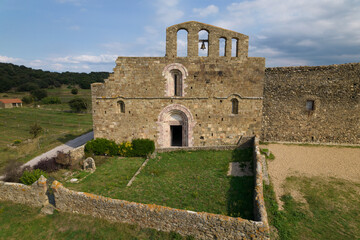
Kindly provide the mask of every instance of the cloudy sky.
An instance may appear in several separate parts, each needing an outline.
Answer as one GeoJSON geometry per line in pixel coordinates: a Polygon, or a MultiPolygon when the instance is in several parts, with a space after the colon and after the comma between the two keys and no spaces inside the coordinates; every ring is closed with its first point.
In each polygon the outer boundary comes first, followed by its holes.
{"type": "Polygon", "coordinates": [[[165,33],[166,27],[179,23],[192,20],[198,21],[240,32],[250,37],[249,56],[266,57],[266,67],[281,66],[314,65],[323,65],[356,62],[360,62],[360,0],[251,0],[246,1],[224,0],[141,0],[134,1],[123,0],[0,0],[0,62],[8,62],[43,70],[87,72],[96,71],[112,71],[117,56],[165,56],[165,33]]]}

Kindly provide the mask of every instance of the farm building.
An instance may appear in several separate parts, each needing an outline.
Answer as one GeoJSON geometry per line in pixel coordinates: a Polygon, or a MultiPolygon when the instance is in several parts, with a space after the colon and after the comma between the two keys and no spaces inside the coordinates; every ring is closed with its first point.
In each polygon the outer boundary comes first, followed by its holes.
{"type": "Polygon", "coordinates": [[[0,108],[7,108],[22,107],[22,101],[19,99],[0,99],[0,108]]]}

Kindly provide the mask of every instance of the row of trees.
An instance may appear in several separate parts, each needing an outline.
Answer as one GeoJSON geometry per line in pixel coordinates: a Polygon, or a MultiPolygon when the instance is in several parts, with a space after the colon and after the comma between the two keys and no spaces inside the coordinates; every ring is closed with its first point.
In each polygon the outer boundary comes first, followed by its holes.
{"type": "Polygon", "coordinates": [[[23,65],[20,66],[8,63],[0,63],[0,92],[5,92],[14,89],[18,91],[33,91],[37,89],[42,89],[52,87],[59,87],[63,84],[70,85],[79,85],[83,89],[89,89],[91,83],[98,82],[103,82],[104,79],[108,78],[109,72],[97,72],[85,73],[65,72],[61,73],[39,70],[37,70],[23,66],[23,65]]]}

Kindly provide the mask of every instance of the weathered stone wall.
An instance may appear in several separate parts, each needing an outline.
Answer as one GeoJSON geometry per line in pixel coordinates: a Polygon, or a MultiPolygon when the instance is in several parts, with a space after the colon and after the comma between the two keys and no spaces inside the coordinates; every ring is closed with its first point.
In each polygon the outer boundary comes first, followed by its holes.
{"type": "Polygon", "coordinates": [[[269,230],[268,218],[267,215],[264,198],[263,193],[263,168],[262,163],[265,162],[261,160],[264,156],[261,155],[260,150],[259,143],[259,139],[260,138],[256,137],[253,139],[254,159],[254,169],[255,179],[254,200],[254,219],[263,223],[265,227],[269,230]]]}
{"type": "Polygon", "coordinates": [[[192,119],[187,119],[193,127],[189,133],[191,138],[186,146],[210,146],[231,144],[235,145],[241,136],[259,134],[261,130],[262,94],[263,83],[264,59],[255,58],[244,61],[217,61],[200,57],[196,59],[180,58],[173,59],[161,58],[118,58],[113,80],[109,79],[103,84],[92,84],[93,119],[95,138],[104,137],[120,142],[137,138],[147,138],[155,140],[157,147],[167,147],[160,141],[168,141],[168,139],[160,139],[159,116],[163,109],[170,105],[180,105],[189,110],[192,119]],[[184,96],[166,96],[166,90],[167,80],[162,74],[165,67],[174,62],[180,63],[187,68],[188,75],[184,81],[184,96]],[[232,114],[232,106],[231,99],[238,99],[238,114],[232,114]],[[118,103],[119,99],[125,103],[125,112],[121,113],[118,103]]]}
{"type": "Polygon", "coordinates": [[[16,203],[26,204],[32,206],[40,207],[48,203],[48,198],[46,194],[47,188],[46,183],[46,179],[42,176],[39,180],[32,185],[28,186],[23,184],[6,182],[0,181],[0,200],[7,201],[12,201],[16,203]]]}
{"type": "Polygon", "coordinates": [[[269,141],[308,142],[352,144],[360,144],[360,109],[359,105],[360,93],[360,63],[345,64],[325,66],[307,67],[289,67],[267,68],[266,73],[264,89],[262,140],[269,141]],[[313,100],[315,109],[311,111],[306,110],[306,100],[313,100]]]}
{"type": "Polygon", "coordinates": [[[134,138],[148,138],[154,140],[157,148],[170,147],[170,126],[181,125],[183,133],[182,146],[192,147],[203,146],[236,145],[241,136],[253,136],[261,133],[263,85],[265,66],[265,58],[252,58],[247,56],[248,48],[248,36],[206,24],[192,21],[170,26],[167,31],[166,57],[118,57],[114,71],[104,83],[92,83],[93,128],[95,138],[105,138],[112,139],[118,142],[128,141],[134,138]],[[188,31],[188,57],[177,57],[176,52],[177,32],[180,28],[188,31]],[[208,44],[209,54],[207,58],[198,56],[199,30],[206,30],[209,34],[208,44]],[[219,38],[227,38],[225,56],[219,56],[219,38]],[[236,56],[231,57],[232,39],[237,39],[236,56]],[[233,111],[234,100],[238,105],[238,111],[233,111]]]}

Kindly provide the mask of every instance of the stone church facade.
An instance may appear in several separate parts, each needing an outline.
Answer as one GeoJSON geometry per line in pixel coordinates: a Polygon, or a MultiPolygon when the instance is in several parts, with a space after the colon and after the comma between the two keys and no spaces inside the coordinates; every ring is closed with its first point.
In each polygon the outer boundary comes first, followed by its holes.
{"type": "Polygon", "coordinates": [[[242,136],[260,135],[262,126],[262,114],[265,68],[265,58],[248,57],[248,36],[206,24],[192,21],[168,27],[166,31],[166,57],[117,57],[115,70],[104,83],[92,83],[92,106],[94,137],[111,139],[117,142],[129,141],[135,138],[148,138],[154,140],[157,148],[165,148],[175,146],[199,147],[204,146],[236,145],[242,136]],[[187,57],[177,57],[177,34],[179,30],[187,30],[187,57]],[[205,45],[207,56],[199,56],[199,45],[205,45]],[[199,31],[206,31],[208,37],[204,39],[199,38],[199,31]],[[221,41],[225,42],[224,53],[220,56],[221,49],[220,45],[221,41]],[[232,56],[232,49],[235,50],[232,56]]]}

